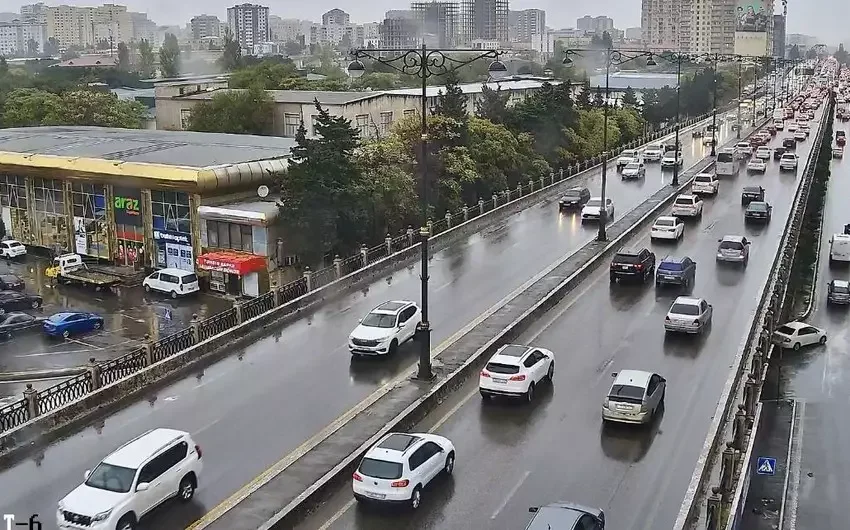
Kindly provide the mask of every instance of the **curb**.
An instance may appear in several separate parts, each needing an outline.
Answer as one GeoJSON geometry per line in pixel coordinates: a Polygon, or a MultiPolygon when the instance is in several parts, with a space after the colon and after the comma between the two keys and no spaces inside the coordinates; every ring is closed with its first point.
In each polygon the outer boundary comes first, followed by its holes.
{"type": "MultiPolygon", "coordinates": [[[[711,161],[687,177],[662,200],[590,259],[581,268],[552,289],[539,301],[468,358],[463,365],[434,385],[427,394],[419,398],[358,448],[261,526],[257,530],[290,529],[313,508],[340,479],[348,476],[367,450],[388,432],[406,430],[418,421],[477,370],[482,358],[486,358],[502,345],[508,342],[526,330],[529,325],[559,302],[583,280],[600,266],[605,259],[622,247],[624,240],[631,238],[635,232],[642,228],[662,210],[668,207],[677,196],[689,187],[695,174],[713,167],[715,162],[711,161]]],[[[201,530],[209,525],[191,526],[192,530],[201,530]]],[[[697,164],[692,169],[701,166],[697,164]]]]}
{"type": "Polygon", "coordinates": [[[5,372],[0,373],[0,382],[32,381],[46,379],[52,379],[62,377],[67,377],[79,375],[87,371],[86,366],[57,369],[29,370],[25,371],[5,372]]]}

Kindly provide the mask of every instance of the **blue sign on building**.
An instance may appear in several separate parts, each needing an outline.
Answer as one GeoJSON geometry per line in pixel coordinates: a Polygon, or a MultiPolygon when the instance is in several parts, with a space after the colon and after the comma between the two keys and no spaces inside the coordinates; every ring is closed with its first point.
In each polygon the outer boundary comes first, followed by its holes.
{"type": "Polygon", "coordinates": [[[776,458],[768,457],[758,457],[757,464],[757,474],[762,475],[775,475],[776,469],[776,458]]]}

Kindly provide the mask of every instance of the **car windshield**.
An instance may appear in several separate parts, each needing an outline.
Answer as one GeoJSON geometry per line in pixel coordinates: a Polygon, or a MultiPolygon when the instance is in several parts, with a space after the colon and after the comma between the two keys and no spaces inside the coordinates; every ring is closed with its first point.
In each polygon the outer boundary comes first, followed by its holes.
{"type": "Polygon", "coordinates": [[[699,176],[699,175],[695,177],[695,181],[697,182],[704,183],[711,183],[712,180],[710,176],[699,176]]]}
{"type": "Polygon", "coordinates": [[[719,248],[722,250],[737,250],[739,251],[743,249],[743,244],[739,242],[733,241],[721,241],[719,248]]]}
{"type": "Polygon", "coordinates": [[[578,189],[570,189],[572,190],[568,190],[565,194],[565,197],[570,198],[580,198],[582,194],[582,190],[578,189]]]}
{"type": "Polygon", "coordinates": [[[626,169],[637,169],[640,167],[639,163],[630,163],[626,165],[626,169]]]}
{"type": "Polygon", "coordinates": [[[9,243],[10,248],[15,248],[24,246],[22,244],[22,243],[15,241],[17,242],[13,242],[9,243]]]}
{"type": "Polygon", "coordinates": [[[789,326],[785,325],[779,327],[776,331],[781,334],[788,335],[794,335],[795,333],[795,329],[789,326]]]}
{"type": "Polygon", "coordinates": [[[850,293],[850,289],[848,289],[848,287],[834,284],[833,287],[833,292],[838,293],[845,294],[850,293]]]}
{"type": "Polygon", "coordinates": [[[393,462],[370,458],[364,458],[361,462],[359,469],[361,474],[374,478],[390,480],[397,479],[402,476],[403,468],[402,464],[398,462],[393,462]]]}
{"type": "Polygon", "coordinates": [[[659,266],[659,270],[672,271],[683,271],[683,264],[680,262],[663,261],[659,266]]]}
{"type": "Polygon", "coordinates": [[[502,374],[517,374],[519,371],[519,366],[515,365],[506,364],[491,362],[486,365],[486,370],[493,373],[502,374]]]}
{"type": "Polygon", "coordinates": [[[621,154],[621,156],[626,157],[633,157],[636,155],[636,151],[630,150],[624,150],[621,154]]]}
{"type": "Polygon", "coordinates": [[[689,304],[674,303],[669,311],[671,314],[696,316],[699,315],[699,308],[697,305],[689,304]]]}
{"type": "Polygon", "coordinates": [[[84,485],[94,488],[119,493],[125,493],[130,491],[137,470],[105,463],[101,463],[91,472],[84,485]]]}
{"type": "Polygon", "coordinates": [[[600,199],[592,199],[587,202],[587,206],[590,207],[601,207],[601,203],[602,204],[600,199]]]}
{"type": "Polygon", "coordinates": [[[645,388],[631,385],[613,385],[609,394],[609,397],[617,401],[637,403],[638,404],[642,403],[645,388]]]}
{"type": "Polygon", "coordinates": [[[396,316],[391,314],[374,313],[370,313],[362,320],[361,324],[366,327],[387,328],[391,328],[395,326],[396,316]]]}
{"type": "Polygon", "coordinates": [[[692,206],[693,204],[693,200],[689,198],[684,198],[680,197],[675,200],[675,204],[678,205],[692,206]]]}
{"type": "Polygon", "coordinates": [[[761,192],[760,188],[749,187],[745,187],[743,190],[744,194],[749,195],[760,195],[761,192]]]}
{"type": "Polygon", "coordinates": [[[767,211],[767,204],[762,202],[752,202],[748,207],[748,209],[756,211],[767,211]]]}
{"type": "Polygon", "coordinates": [[[660,218],[656,220],[655,225],[658,226],[675,226],[675,220],[671,219],[660,218]]]}
{"type": "Polygon", "coordinates": [[[732,154],[728,153],[719,153],[717,161],[720,162],[732,162],[733,158],[732,154]]]}
{"type": "Polygon", "coordinates": [[[788,154],[782,156],[783,160],[788,160],[793,161],[797,158],[793,155],[786,155],[788,154]]]}

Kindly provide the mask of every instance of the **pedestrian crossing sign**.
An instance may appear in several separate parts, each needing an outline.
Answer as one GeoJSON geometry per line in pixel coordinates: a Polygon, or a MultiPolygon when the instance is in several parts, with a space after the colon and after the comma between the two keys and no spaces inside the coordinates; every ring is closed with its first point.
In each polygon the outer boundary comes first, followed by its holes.
{"type": "Polygon", "coordinates": [[[775,475],[776,469],[776,458],[768,457],[758,457],[757,464],[757,474],[762,475],[775,475]]]}

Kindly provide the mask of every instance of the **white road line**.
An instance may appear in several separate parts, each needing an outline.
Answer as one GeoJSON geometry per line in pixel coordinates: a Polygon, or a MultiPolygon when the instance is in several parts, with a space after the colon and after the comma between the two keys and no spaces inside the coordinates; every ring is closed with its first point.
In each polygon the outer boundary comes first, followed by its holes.
{"type": "Polygon", "coordinates": [[[474,391],[470,392],[465,396],[456,404],[442,417],[428,430],[428,433],[433,434],[450,418],[459,410],[474,396],[478,393],[477,387],[474,391]]]}
{"type": "Polygon", "coordinates": [[[528,477],[530,474],[530,470],[525,472],[517,483],[510,490],[507,495],[497,509],[493,513],[489,519],[494,520],[505,507],[510,500],[516,493],[528,477]]]}
{"type": "Polygon", "coordinates": [[[326,530],[329,528],[347,512],[350,508],[356,504],[356,500],[352,498],[339,510],[330,518],[326,522],[320,526],[317,530],[326,530]]]}
{"type": "Polygon", "coordinates": [[[792,431],[789,447],[789,462],[786,471],[786,482],[783,494],[783,501],[780,518],[780,525],[779,530],[796,530],[797,515],[802,458],[802,447],[806,405],[805,401],[800,401],[796,415],[799,419],[799,425],[796,430],[796,434],[792,431]],[[783,518],[788,520],[783,524],[783,518]],[[793,446],[797,449],[792,452],[793,446]]]}

